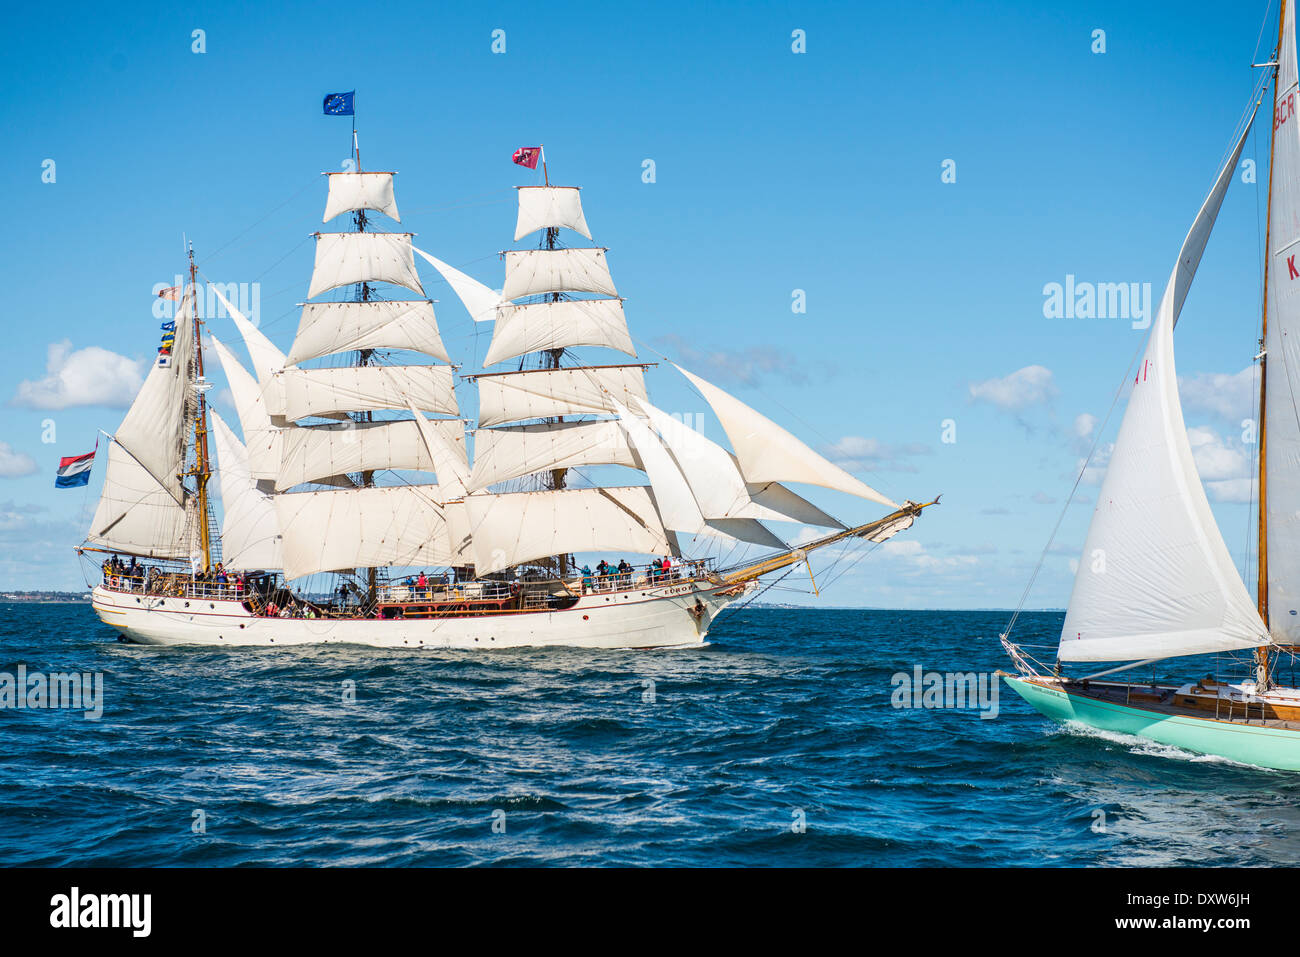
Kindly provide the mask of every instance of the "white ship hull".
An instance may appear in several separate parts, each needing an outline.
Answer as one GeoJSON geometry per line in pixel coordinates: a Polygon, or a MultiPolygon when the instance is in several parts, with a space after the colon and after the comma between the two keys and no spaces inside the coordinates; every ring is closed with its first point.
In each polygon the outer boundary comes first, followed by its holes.
{"type": "Polygon", "coordinates": [[[166,597],[95,588],[91,603],[102,621],[119,630],[125,641],[150,645],[281,646],[317,644],[346,644],[399,649],[476,649],[530,647],[534,646],[643,649],[702,645],[716,615],[755,586],[715,586],[699,581],[584,595],[573,607],[559,611],[511,612],[464,617],[412,618],[395,620],[270,618],[252,614],[236,599],[166,597]]]}

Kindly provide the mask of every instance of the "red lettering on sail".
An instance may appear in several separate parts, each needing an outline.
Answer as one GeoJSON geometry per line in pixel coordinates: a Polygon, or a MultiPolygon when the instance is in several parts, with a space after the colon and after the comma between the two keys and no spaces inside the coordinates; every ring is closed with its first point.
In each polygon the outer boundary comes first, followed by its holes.
{"type": "Polygon", "coordinates": [[[1287,258],[1287,262],[1289,273],[1289,279],[1294,279],[1300,276],[1300,270],[1297,270],[1294,261],[1296,254],[1293,254],[1287,258]]]}
{"type": "Polygon", "coordinates": [[[1135,377],[1135,385],[1145,381],[1146,382],[1149,365],[1149,360],[1144,360],[1143,363],[1135,377]]]}
{"type": "Polygon", "coordinates": [[[1285,100],[1281,102],[1276,106],[1275,111],[1273,129],[1275,130],[1286,122],[1295,114],[1295,93],[1293,92],[1287,96],[1285,100]]]}

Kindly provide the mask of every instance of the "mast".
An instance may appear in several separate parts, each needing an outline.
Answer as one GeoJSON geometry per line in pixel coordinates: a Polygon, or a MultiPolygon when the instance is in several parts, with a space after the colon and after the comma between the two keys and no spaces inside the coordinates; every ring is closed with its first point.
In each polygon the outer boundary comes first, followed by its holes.
{"type": "MultiPolygon", "coordinates": [[[[205,391],[196,388],[196,411],[194,423],[194,435],[196,459],[192,474],[196,477],[197,508],[199,517],[200,543],[202,551],[204,572],[212,567],[211,536],[208,507],[207,486],[210,475],[205,391]]],[[[204,372],[199,315],[197,304],[197,270],[191,245],[188,251],[190,279],[191,308],[195,348],[193,374],[190,382],[195,385],[203,380],[204,372]]]]}
{"type": "MultiPolygon", "coordinates": [[[[367,569],[367,599],[372,607],[377,597],[378,587],[377,569],[372,566],[367,569]]],[[[362,208],[354,211],[354,222],[358,232],[365,233],[367,224],[366,210],[362,208]]],[[[354,112],[352,135],[357,174],[362,172],[354,112]]],[[[358,366],[367,366],[372,364],[374,349],[359,349],[358,354],[358,366]]],[[[370,283],[364,281],[359,284],[359,302],[370,302],[371,292],[370,283]]],[[[374,486],[374,470],[363,470],[361,474],[361,485],[368,488],[374,486]]],[[[373,413],[369,411],[354,413],[354,420],[359,423],[368,423],[373,421],[373,413]]]]}
{"type": "MultiPolygon", "coordinates": [[[[1270,250],[1274,161],[1276,141],[1276,119],[1270,137],[1269,187],[1267,200],[1263,303],[1259,346],[1260,354],[1258,489],[1257,546],[1257,609],[1265,625],[1269,627],[1268,574],[1267,481],[1267,373],[1268,359],[1266,348],[1268,317],[1270,250]]],[[[1278,41],[1274,53],[1274,74],[1273,117],[1277,117],[1278,82],[1286,12],[1286,0],[1280,3],[1278,41]]],[[[1257,684],[1261,690],[1266,690],[1272,683],[1271,665],[1267,646],[1260,646],[1254,650],[1257,673],[1257,684]]]]}

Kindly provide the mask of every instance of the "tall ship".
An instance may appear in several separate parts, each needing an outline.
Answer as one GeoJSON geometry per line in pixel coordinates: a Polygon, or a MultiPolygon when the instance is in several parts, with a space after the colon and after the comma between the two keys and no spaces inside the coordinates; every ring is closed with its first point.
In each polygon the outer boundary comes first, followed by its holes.
{"type": "Polygon", "coordinates": [[[251,361],[251,371],[201,320],[204,286],[191,248],[188,274],[155,364],[107,448],[102,491],[80,554],[96,578],[92,607],[123,639],[138,643],[255,646],[343,643],[408,649],[540,646],[647,648],[699,645],[724,608],[805,565],[814,551],[883,542],[911,526],[928,503],[895,503],[723,389],[684,369],[677,369],[715,412],[732,448],[726,449],[651,403],[645,375],[657,364],[639,361],[603,248],[565,240],[592,240],[577,187],[552,186],[543,156],[541,184],[518,187],[515,240],[532,244],[504,251],[504,285],[498,292],[413,244],[413,234],[379,227],[400,222],[392,172],[362,170],[354,131],[355,170],[330,173],[323,223],[351,227],[315,233],[315,265],[292,343],[285,354],[213,284],[206,286],[231,316],[251,361]],[[446,348],[416,258],[448,283],[473,321],[492,324],[482,370],[461,376],[446,348]],[[887,513],[862,524],[844,524],[785,484],[815,485],[862,498],[887,513]],[[206,371],[214,354],[224,371],[238,416],[239,433],[208,406],[206,371]],[[766,523],[793,523],[825,531],[797,545],[780,538],[766,523]],[[641,479],[635,484],[597,484],[588,469],[618,465],[641,479]],[[458,388],[476,392],[476,421],[462,417],[458,388]],[[577,350],[621,354],[631,361],[583,361],[577,350]],[[718,554],[739,552],[748,560],[725,562],[718,554]]]}
{"type": "Polygon", "coordinates": [[[1300,770],[1300,689],[1278,683],[1279,663],[1293,662],[1300,630],[1300,275],[1295,263],[1300,244],[1300,118],[1297,114],[1297,61],[1294,3],[1282,0],[1277,46],[1233,149],[1186,236],[1136,368],[1130,368],[1130,396],[1094,510],[1053,663],[1043,664],[1010,638],[1015,617],[1001,640],[1018,670],[1005,680],[1029,703],[1052,719],[1133,735],[1196,752],[1275,769],[1300,770]],[[1273,101],[1263,304],[1258,344],[1257,572],[1253,596],[1231,558],[1197,473],[1179,399],[1174,354],[1175,325],[1270,79],[1273,101]],[[1207,676],[1196,681],[1138,684],[1109,678],[1127,669],[1197,655],[1218,655],[1241,679],[1207,676]],[[1066,665],[1105,662],[1116,666],[1088,674],[1067,676],[1066,665]]]}

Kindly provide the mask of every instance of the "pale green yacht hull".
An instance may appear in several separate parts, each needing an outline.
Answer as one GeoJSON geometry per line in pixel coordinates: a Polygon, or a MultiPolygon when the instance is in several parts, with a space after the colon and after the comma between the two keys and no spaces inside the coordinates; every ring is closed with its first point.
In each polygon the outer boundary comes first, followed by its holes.
{"type": "Polygon", "coordinates": [[[1038,711],[1058,722],[1077,722],[1099,729],[1133,735],[1193,752],[1222,757],[1245,764],[1279,770],[1300,771],[1300,731],[1274,727],[1253,726],[1239,722],[1171,714],[1103,701],[1047,687],[1012,676],[1005,676],[1006,683],[1038,711]]]}

